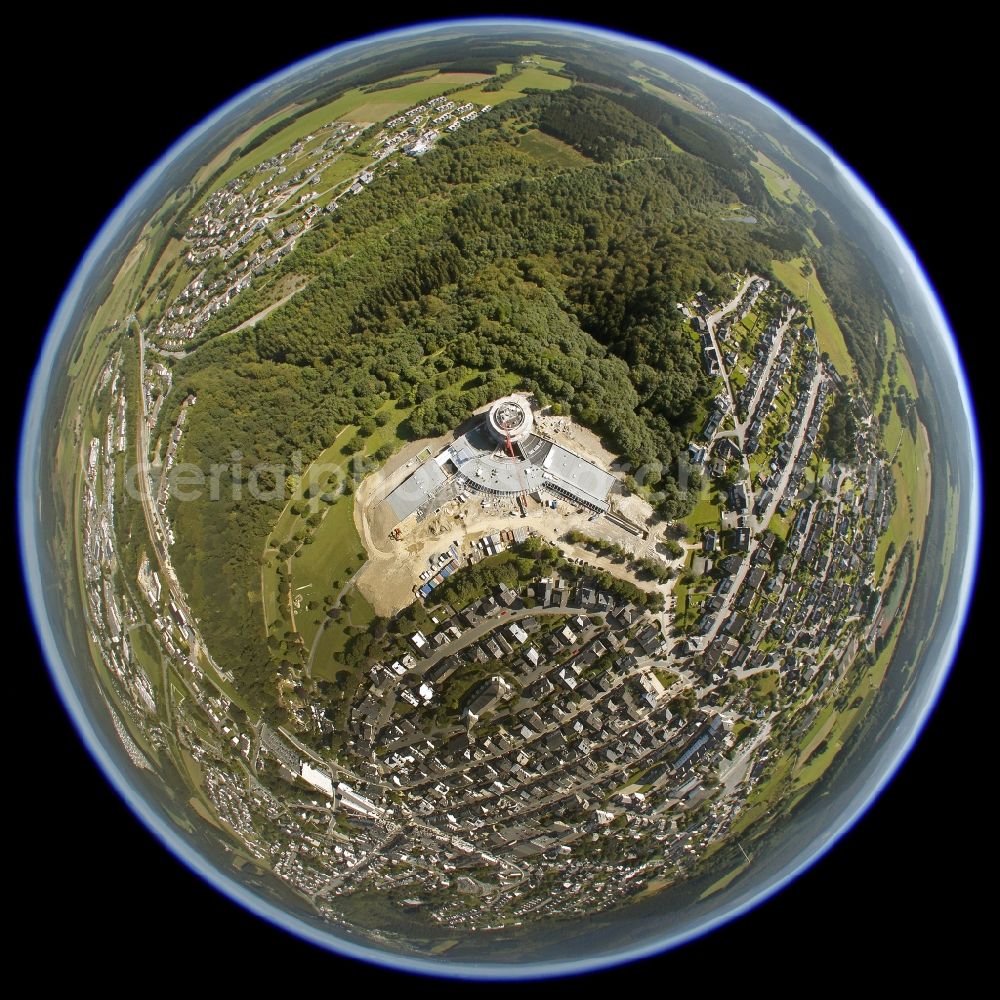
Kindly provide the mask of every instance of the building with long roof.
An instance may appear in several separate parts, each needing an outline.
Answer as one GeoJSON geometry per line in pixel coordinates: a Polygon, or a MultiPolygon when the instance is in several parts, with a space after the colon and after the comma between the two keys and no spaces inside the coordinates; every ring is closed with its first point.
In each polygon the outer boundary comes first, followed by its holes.
{"type": "Polygon", "coordinates": [[[531,405],[525,396],[513,395],[494,402],[479,423],[423,463],[384,499],[395,524],[415,513],[420,514],[469,490],[489,495],[514,496],[546,492],[599,513],[607,513],[610,508],[608,498],[617,480],[608,471],[537,433],[531,405]]]}

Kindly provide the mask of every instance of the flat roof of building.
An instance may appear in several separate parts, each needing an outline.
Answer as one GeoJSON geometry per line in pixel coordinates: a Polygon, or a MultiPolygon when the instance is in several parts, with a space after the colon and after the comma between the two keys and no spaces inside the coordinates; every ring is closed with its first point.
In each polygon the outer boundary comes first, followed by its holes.
{"type": "Polygon", "coordinates": [[[384,499],[400,522],[418,509],[426,501],[447,481],[447,475],[439,464],[433,460],[428,460],[420,465],[414,472],[384,499]]]}
{"type": "Polygon", "coordinates": [[[616,480],[611,474],[559,445],[553,443],[544,459],[543,468],[565,488],[589,502],[605,506],[607,498],[616,480]]]}
{"type": "Polygon", "coordinates": [[[479,453],[458,466],[459,472],[479,488],[506,493],[534,492],[544,486],[544,475],[541,468],[519,459],[513,459],[508,455],[501,453],[479,453]]]}
{"type": "Polygon", "coordinates": [[[563,447],[531,433],[515,446],[519,453],[514,458],[490,434],[488,421],[483,420],[448,446],[434,459],[427,461],[384,499],[399,523],[438,494],[441,503],[453,497],[465,481],[480,490],[504,494],[532,493],[548,489],[597,510],[609,511],[607,498],[617,480],[609,472],[563,447]],[[449,461],[460,474],[448,491],[441,491],[450,478],[446,467],[449,461]]]}

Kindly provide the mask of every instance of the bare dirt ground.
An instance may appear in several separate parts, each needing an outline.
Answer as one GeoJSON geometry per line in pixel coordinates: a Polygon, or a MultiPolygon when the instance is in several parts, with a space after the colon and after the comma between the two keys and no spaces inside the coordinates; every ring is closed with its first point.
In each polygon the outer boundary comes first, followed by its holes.
{"type": "MultiPolygon", "coordinates": [[[[652,506],[640,496],[633,494],[626,496],[613,496],[613,510],[639,525],[649,525],[653,519],[654,512],[652,506]]],[[[660,534],[659,530],[653,528],[651,533],[660,534]]]]}
{"type": "Polygon", "coordinates": [[[503,509],[482,509],[479,497],[463,502],[451,501],[437,514],[420,523],[412,516],[401,524],[402,540],[388,542],[392,551],[369,551],[370,557],[355,584],[379,615],[390,616],[411,603],[420,584],[419,573],[429,568],[431,558],[447,550],[452,543],[456,543],[464,561],[477,552],[476,542],[485,535],[524,526],[548,543],[557,545],[567,556],[583,560],[648,589],[653,585],[641,580],[623,564],[589,552],[582,547],[565,542],[564,536],[572,529],[616,542],[630,552],[649,555],[648,544],[603,518],[591,521],[589,511],[581,512],[561,501],[556,510],[530,502],[528,515],[522,518],[503,509]]]}
{"type": "MultiPolygon", "coordinates": [[[[439,512],[418,523],[414,514],[399,524],[401,539],[389,536],[395,522],[382,500],[416,469],[425,450],[434,456],[457,435],[450,433],[440,437],[410,443],[359,485],[355,497],[354,515],[356,526],[369,558],[355,580],[356,585],[378,615],[391,616],[414,601],[416,589],[421,585],[420,573],[430,567],[430,559],[446,551],[452,543],[457,543],[463,562],[478,551],[474,543],[487,534],[524,527],[551,544],[557,544],[568,557],[578,558],[649,590],[654,584],[640,580],[624,565],[565,542],[562,537],[572,529],[614,542],[635,555],[663,558],[655,548],[661,532],[657,530],[644,540],[603,518],[591,519],[590,511],[579,510],[566,501],[559,501],[556,510],[529,500],[527,517],[519,517],[514,497],[489,500],[485,508],[478,493],[463,502],[455,500],[445,503],[439,512]]],[[[573,423],[569,418],[536,417],[540,431],[549,438],[607,468],[617,459],[603,447],[594,433],[573,423]]],[[[645,524],[653,511],[641,498],[615,496],[615,506],[634,522],[645,524]]],[[[669,584],[655,587],[666,595],[669,584]]]]}
{"type": "Polygon", "coordinates": [[[384,466],[365,478],[358,487],[355,497],[354,516],[356,527],[369,556],[394,554],[397,550],[387,536],[394,524],[387,524],[385,510],[378,510],[382,500],[414,471],[420,463],[418,456],[426,450],[433,456],[476,423],[481,415],[489,409],[491,403],[476,410],[471,418],[454,431],[435,438],[423,439],[409,443],[387,461],[384,466]]]}
{"type": "Polygon", "coordinates": [[[567,416],[552,416],[543,413],[536,415],[536,426],[544,436],[605,468],[611,468],[619,462],[619,457],[605,448],[599,437],[590,430],[580,425],[567,416]]]}
{"type": "Polygon", "coordinates": [[[418,456],[427,449],[432,455],[437,454],[452,438],[451,433],[441,437],[411,442],[389,459],[385,466],[366,477],[358,487],[355,498],[354,517],[358,532],[370,556],[380,553],[384,555],[396,551],[388,535],[396,523],[391,510],[381,502],[422,463],[418,456]]]}

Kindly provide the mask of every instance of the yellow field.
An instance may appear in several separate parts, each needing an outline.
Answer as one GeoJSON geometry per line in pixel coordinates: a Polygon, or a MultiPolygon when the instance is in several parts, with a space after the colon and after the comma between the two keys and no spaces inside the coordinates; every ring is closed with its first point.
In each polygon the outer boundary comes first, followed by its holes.
{"type": "Polygon", "coordinates": [[[568,78],[554,76],[545,69],[538,67],[526,67],[499,91],[484,91],[481,86],[468,88],[452,96],[455,101],[473,101],[478,104],[489,104],[494,105],[523,96],[525,89],[540,89],[557,91],[567,89],[573,84],[568,78]]]}
{"type": "Polygon", "coordinates": [[[757,161],[752,164],[761,176],[770,194],[778,200],[788,204],[793,204],[798,201],[801,194],[801,188],[791,177],[769,158],[758,150],[754,152],[757,161]]]}
{"type": "MultiPolygon", "coordinates": [[[[899,352],[896,357],[897,363],[897,383],[906,387],[912,396],[917,397],[919,394],[914,373],[899,344],[895,328],[888,316],[884,316],[884,321],[885,339],[886,337],[884,353],[886,358],[890,357],[895,350],[899,352]]],[[[887,375],[883,378],[882,389],[886,387],[888,379],[887,375]]],[[[876,408],[882,403],[880,395],[876,408]]]]}
{"type": "Polygon", "coordinates": [[[713,883],[705,890],[701,894],[698,898],[702,900],[726,887],[739,875],[749,867],[749,863],[745,861],[736,868],[713,883]]]}
{"type": "Polygon", "coordinates": [[[582,165],[591,161],[573,147],[558,139],[536,130],[519,137],[518,148],[541,162],[548,163],[563,167],[573,167],[582,165]]]}
{"type": "Polygon", "coordinates": [[[772,267],[776,276],[794,295],[805,300],[809,306],[815,326],[819,351],[827,353],[838,372],[845,376],[856,374],[854,365],[846,346],[844,337],[825,293],[815,273],[806,278],[799,270],[804,260],[796,258],[790,261],[772,260],[772,267]]]}

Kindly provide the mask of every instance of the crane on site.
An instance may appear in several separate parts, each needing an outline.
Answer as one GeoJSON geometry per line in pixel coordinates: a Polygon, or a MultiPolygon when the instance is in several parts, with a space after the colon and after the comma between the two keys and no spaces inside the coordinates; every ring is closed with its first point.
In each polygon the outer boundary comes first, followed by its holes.
{"type": "Polygon", "coordinates": [[[515,453],[513,443],[510,436],[509,430],[505,429],[506,449],[512,461],[515,465],[521,490],[517,498],[522,518],[527,516],[527,502],[528,488],[524,473],[516,454],[515,453]]]}

